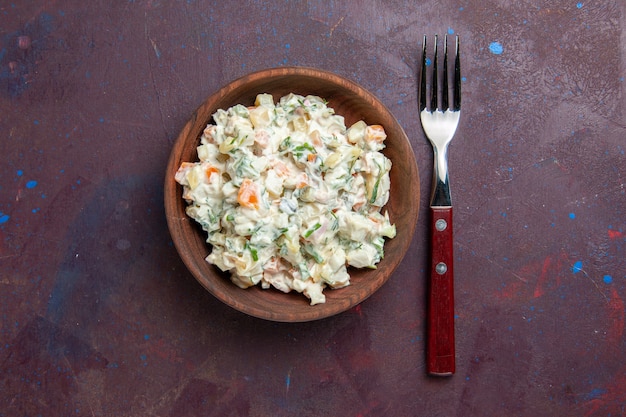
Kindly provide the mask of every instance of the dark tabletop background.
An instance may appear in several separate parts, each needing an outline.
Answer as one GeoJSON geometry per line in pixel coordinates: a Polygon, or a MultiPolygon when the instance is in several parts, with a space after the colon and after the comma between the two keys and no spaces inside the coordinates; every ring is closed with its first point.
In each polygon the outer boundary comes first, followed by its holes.
{"type": "Polygon", "coordinates": [[[277,1],[0,1],[0,416],[617,416],[626,415],[626,362],[624,325],[626,289],[626,115],[626,2],[577,0],[277,1]],[[381,290],[357,307],[330,319],[300,324],[275,323],[248,317],[222,304],[202,288],[187,271],[171,242],[163,211],[164,169],[174,140],[192,112],[209,95],[228,82],[255,70],[288,65],[321,67],[360,83],[388,106],[408,133],[419,168],[422,190],[420,219],[408,256],[381,290]],[[460,127],[449,151],[456,220],[455,239],[457,372],[452,378],[432,379],[424,373],[424,342],[427,209],[432,166],[431,151],[417,116],[416,84],[421,36],[434,33],[461,35],[463,58],[463,110],[460,127]]]}

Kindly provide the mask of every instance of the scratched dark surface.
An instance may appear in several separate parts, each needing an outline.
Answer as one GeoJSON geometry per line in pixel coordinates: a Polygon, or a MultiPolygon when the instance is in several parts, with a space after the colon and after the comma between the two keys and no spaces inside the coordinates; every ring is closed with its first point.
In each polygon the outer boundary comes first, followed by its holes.
{"type": "Polygon", "coordinates": [[[530,0],[324,1],[38,1],[0,1],[0,251],[0,416],[608,416],[626,415],[626,360],[624,326],[626,290],[626,97],[626,4],[622,1],[530,0]],[[193,110],[217,88],[251,71],[285,65],[315,66],[351,78],[375,94],[392,110],[410,137],[421,175],[422,197],[419,223],[409,255],[384,287],[361,305],[336,317],[305,324],[278,324],[248,317],[219,302],[199,286],[183,265],[170,240],[163,209],[163,173],[173,141],[193,110]],[[416,75],[422,34],[460,34],[463,54],[463,112],[459,129],[449,151],[456,219],[455,238],[457,373],[449,379],[432,379],[424,374],[424,344],[427,207],[432,165],[431,150],[416,116],[416,75]]]}

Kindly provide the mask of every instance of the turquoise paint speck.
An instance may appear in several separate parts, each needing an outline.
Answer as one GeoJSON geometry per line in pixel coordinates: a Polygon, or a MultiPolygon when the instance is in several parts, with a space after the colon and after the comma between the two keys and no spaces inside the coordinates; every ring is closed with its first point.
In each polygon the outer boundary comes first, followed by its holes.
{"type": "Polygon", "coordinates": [[[26,183],[26,188],[31,189],[37,186],[37,181],[33,180],[31,180],[26,183]]]}
{"type": "Polygon", "coordinates": [[[611,275],[604,275],[603,279],[604,283],[609,284],[611,284],[613,279],[611,275]]]}
{"type": "Polygon", "coordinates": [[[447,33],[451,35],[455,33],[454,30],[455,29],[449,28],[448,29],[447,33]]]}
{"type": "Polygon", "coordinates": [[[575,219],[576,217],[575,213],[571,212],[573,213],[569,213],[569,215],[568,215],[570,219],[575,219]]]}
{"type": "Polygon", "coordinates": [[[503,53],[503,48],[502,44],[496,41],[490,43],[489,48],[490,52],[494,54],[499,55],[503,53]]]}
{"type": "Polygon", "coordinates": [[[23,175],[23,171],[21,170],[17,170],[17,176],[21,176],[23,175]]]}
{"type": "Polygon", "coordinates": [[[581,9],[583,7],[583,3],[582,2],[578,2],[580,3],[577,3],[576,7],[579,9],[581,9]]]}
{"type": "Polygon", "coordinates": [[[583,265],[582,261],[578,261],[576,262],[575,262],[571,269],[574,274],[578,273],[578,272],[582,271],[583,265]]]}

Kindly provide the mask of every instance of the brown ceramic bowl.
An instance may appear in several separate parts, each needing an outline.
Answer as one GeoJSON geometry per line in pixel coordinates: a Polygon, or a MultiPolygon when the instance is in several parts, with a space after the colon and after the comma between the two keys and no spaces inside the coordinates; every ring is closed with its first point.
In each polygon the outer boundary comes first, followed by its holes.
{"type": "Polygon", "coordinates": [[[353,82],[331,73],[311,68],[287,67],[259,71],[243,77],[227,85],[208,98],[192,115],[175,142],[167,167],[164,194],[167,221],[174,244],[184,263],[200,284],[221,301],[242,312],[263,319],[284,322],[304,322],[328,317],[349,309],[369,297],[387,281],[403,258],[411,242],[418,215],[420,192],[418,173],[414,155],[406,134],[388,109],[370,93],[353,82]],[[376,269],[349,269],[352,285],[338,290],[325,289],[326,303],[312,306],[304,295],[293,292],[286,294],[274,289],[264,290],[258,286],[242,290],[231,282],[228,275],[204,260],[211,249],[201,228],[185,214],[186,203],[182,198],[182,187],[175,182],[174,175],[181,163],[198,161],[196,150],[201,133],[208,123],[212,123],[212,114],[220,108],[225,109],[237,104],[252,105],[258,93],[271,93],[276,100],[289,93],[319,96],[327,100],[336,113],[345,117],[346,126],[363,119],[367,124],[379,124],[384,127],[388,136],[384,153],[392,162],[390,199],[384,210],[388,210],[391,221],[397,227],[397,236],[385,242],[385,256],[376,269]]]}

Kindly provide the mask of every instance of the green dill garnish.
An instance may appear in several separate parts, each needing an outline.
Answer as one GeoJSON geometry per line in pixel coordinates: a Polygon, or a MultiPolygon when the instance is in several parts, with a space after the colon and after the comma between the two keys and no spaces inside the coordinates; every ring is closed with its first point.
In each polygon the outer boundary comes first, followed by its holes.
{"type": "Polygon", "coordinates": [[[321,225],[318,221],[313,227],[309,229],[305,232],[304,237],[306,238],[310,237],[313,233],[321,227],[321,225]]]}

